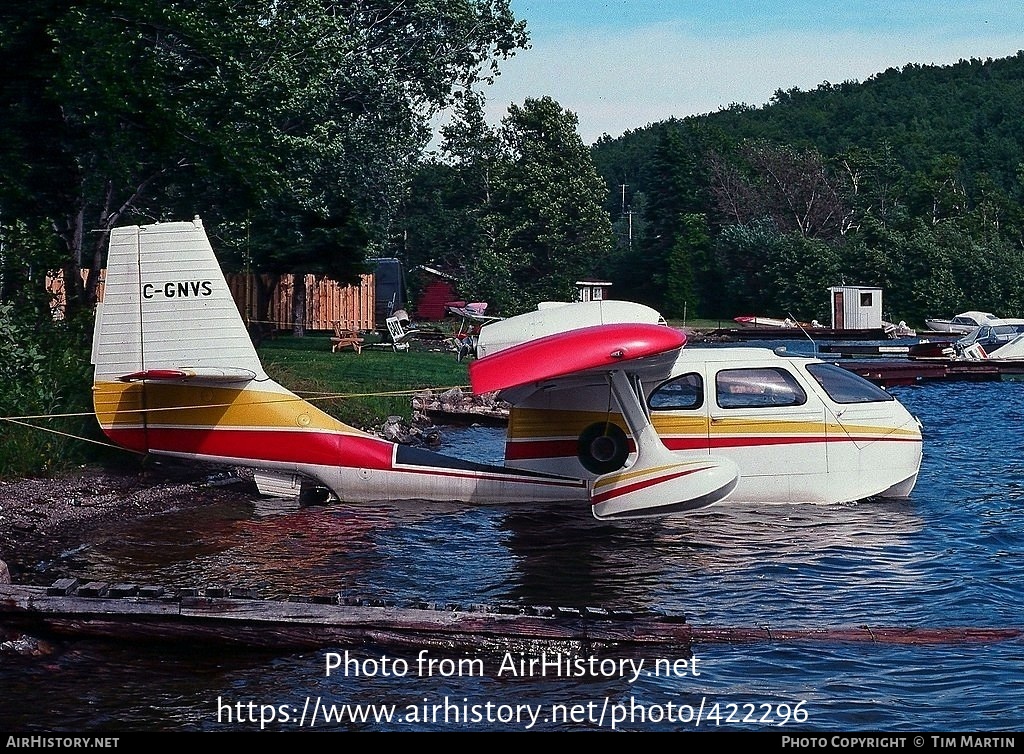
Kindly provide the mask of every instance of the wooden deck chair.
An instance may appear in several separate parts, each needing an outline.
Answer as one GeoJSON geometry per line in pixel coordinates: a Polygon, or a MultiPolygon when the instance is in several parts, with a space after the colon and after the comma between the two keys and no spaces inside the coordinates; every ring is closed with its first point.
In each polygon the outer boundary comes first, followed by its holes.
{"type": "Polygon", "coordinates": [[[357,354],[361,354],[364,340],[355,329],[343,327],[341,323],[337,321],[333,323],[334,335],[331,340],[332,342],[332,352],[337,352],[345,348],[350,346],[355,350],[357,354]]]}

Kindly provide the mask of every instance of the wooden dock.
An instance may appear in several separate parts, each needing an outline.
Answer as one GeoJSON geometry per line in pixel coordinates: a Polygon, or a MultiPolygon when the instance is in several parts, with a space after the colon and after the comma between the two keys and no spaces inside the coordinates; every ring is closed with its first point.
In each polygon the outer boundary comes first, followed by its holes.
{"type": "Polygon", "coordinates": [[[1022,637],[1018,628],[863,626],[815,629],[768,626],[740,627],[693,627],[681,617],[611,611],[600,608],[557,608],[511,605],[494,608],[420,605],[401,607],[333,596],[319,600],[284,601],[256,599],[248,590],[213,589],[172,591],[154,587],[61,579],[49,587],[0,584],[0,626],[38,636],[210,644],[253,650],[286,650],[359,645],[460,651],[556,650],[569,651],[674,649],[688,653],[694,644],[814,641],[917,645],[1005,641],[1022,637]]]}
{"type": "Polygon", "coordinates": [[[810,338],[816,341],[823,340],[874,341],[888,339],[885,330],[881,328],[844,329],[822,328],[746,327],[734,327],[700,331],[701,336],[715,339],[740,341],[749,340],[806,340],[810,338]]]}
{"type": "Polygon", "coordinates": [[[982,381],[1024,380],[1024,360],[969,360],[908,359],[889,361],[873,360],[861,361],[839,360],[832,362],[881,386],[911,385],[926,381],[944,380],[982,381]]]}

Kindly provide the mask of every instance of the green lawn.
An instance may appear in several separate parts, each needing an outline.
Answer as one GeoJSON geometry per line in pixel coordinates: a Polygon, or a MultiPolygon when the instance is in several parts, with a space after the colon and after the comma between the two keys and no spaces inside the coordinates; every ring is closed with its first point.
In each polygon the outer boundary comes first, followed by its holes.
{"type": "Polygon", "coordinates": [[[454,353],[424,350],[415,341],[411,350],[395,352],[389,349],[364,349],[360,355],[349,349],[332,354],[330,337],[324,336],[309,336],[302,338],[282,336],[264,341],[258,352],[269,375],[286,387],[306,397],[308,392],[342,394],[350,397],[314,402],[320,407],[341,420],[358,427],[378,426],[389,414],[409,417],[411,413],[410,395],[380,397],[381,393],[416,390],[425,388],[442,389],[468,385],[467,364],[458,362],[454,353]]]}

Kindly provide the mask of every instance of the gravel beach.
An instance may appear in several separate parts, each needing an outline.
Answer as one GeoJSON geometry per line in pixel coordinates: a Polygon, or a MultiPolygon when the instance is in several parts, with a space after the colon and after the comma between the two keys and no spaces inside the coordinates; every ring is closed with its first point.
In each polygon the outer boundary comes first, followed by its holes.
{"type": "Polygon", "coordinates": [[[6,562],[12,583],[38,583],[36,564],[53,559],[61,552],[87,542],[92,534],[101,529],[107,531],[143,516],[206,505],[223,495],[238,494],[238,483],[225,488],[225,482],[240,482],[229,469],[193,463],[147,462],[141,466],[115,469],[88,466],[50,477],[0,480],[0,561],[6,562]]]}

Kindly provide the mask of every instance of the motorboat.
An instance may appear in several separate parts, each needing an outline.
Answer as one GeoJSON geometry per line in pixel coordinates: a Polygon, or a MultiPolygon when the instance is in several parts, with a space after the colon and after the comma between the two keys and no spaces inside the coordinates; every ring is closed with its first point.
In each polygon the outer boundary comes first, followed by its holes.
{"type": "Polygon", "coordinates": [[[821,327],[816,321],[812,323],[802,323],[788,317],[784,319],[752,315],[737,316],[733,320],[742,328],[778,328],[783,329],[798,328],[821,327]]]}
{"type": "Polygon", "coordinates": [[[985,324],[974,329],[967,335],[959,339],[953,344],[957,353],[962,353],[967,349],[977,345],[983,348],[986,353],[990,354],[1016,338],[1019,335],[1024,334],[1024,319],[1014,318],[999,319],[995,318],[985,324]]]}
{"type": "Polygon", "coordinates": [[[926,319],[925,324],[931,332],[944,332],[962,334],[969,334],[978,327],[1000,319],[991,313],[976,311],[968,311],[957,315],[951,319],[926,319]]]}

